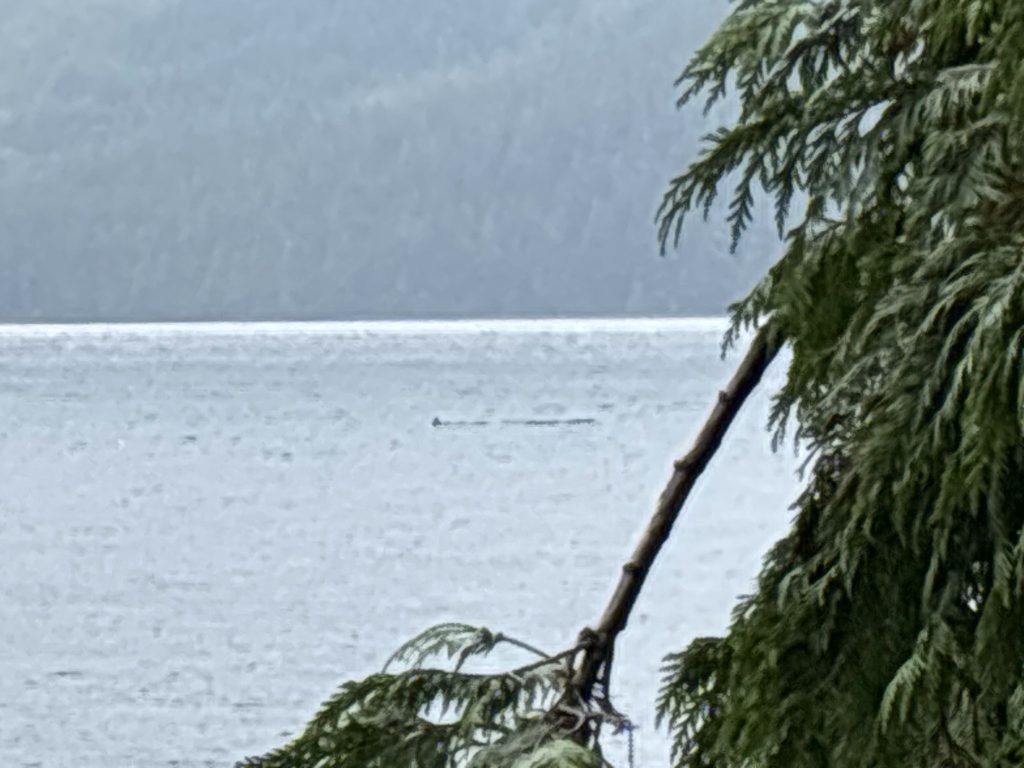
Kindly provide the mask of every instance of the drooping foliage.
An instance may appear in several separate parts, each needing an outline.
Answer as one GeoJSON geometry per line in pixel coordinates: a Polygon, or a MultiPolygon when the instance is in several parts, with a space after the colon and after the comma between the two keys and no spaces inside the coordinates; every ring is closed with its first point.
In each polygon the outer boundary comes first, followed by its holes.
{"type": "Polygon", "coordinates": [[[660,212],[662,242],[670,245],[689,211],[708,206],[722,184],[736,184],[728,215],[736,239],[750,220],[755,193],[773,198],[784,254],[748,298],[734,306],[734,328],[769,323],[786,338],[792,350],[791,367],[772,414],[777,440],[787,425],[809,453],[807,489],[796,503],[793,530],[769,553],[754,593],[741,601],[725,638],[703,638],[668,659],[659,710],[673,735],[675,766],[733,768],[885,766],[1018,766],[1024,764],[1024,68],[1024,3],[1019,0],[742,0],[682,74],[683,101],[702,93],[712,103],[734,88],[742,105],[739,119],[709,135],[702,155],[671,184],[660,212]]]}
{"type": "Polygon", "coordinates": [[[238,765],[253,768],[563,768],[603,768],[606,764],[597,749],[578,744],[551,714],[562,689],[570,653],[549,656],[523,642],[483,628],[453,623],[434,626],[403,645],[389,660],[381,673],[344,684],[294,741],[264,756],[247,759],[238,765]],[[464,671],[467,663],[486,656],[501,644],[515,645],[537,659],[511,671],[490,674],[464,671]],[[427,666],[440,658],[442,667],[427,666]],[[406,667],[399,671],[388,671],[397,665],[406,667]]]}

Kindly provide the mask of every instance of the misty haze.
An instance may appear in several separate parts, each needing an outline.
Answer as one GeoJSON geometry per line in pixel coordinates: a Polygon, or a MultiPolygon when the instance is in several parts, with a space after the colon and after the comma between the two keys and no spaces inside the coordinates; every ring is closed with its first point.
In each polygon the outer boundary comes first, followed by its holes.
{"type": "Polygon", "coordinates": [[[726,2],[530,0],[496,4],[467,0],[430,4],[401,0],[6,0],[0,19],[0,282],[0,321],[412,318],[539,316],[714,315],[743,294],[777,254],[778,241],[771,226],[760,225],[731,257],[720,205],[706,225],[696,220],[687,227],[679,251],[659,259],[653,217],[670,172],[696,155],[699,137],[733,111],[728,103],[704,119],[697,104],[677,114],[673,80],[692,51],[726,13],[726,2]]]}

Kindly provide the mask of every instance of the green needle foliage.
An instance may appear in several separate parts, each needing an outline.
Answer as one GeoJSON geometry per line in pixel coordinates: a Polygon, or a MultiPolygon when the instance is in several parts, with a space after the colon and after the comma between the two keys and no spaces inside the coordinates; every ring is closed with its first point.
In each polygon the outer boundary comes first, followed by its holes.
{"type": "Polygon", "coordinates": [[[660,212],[662,243],[671,242],[689,211],[708,206],[723,183],[736,184],[728,215],[735,241],[750,221],[753,197],[760,191],[773,199],[785,253],[751,295],[734,307],[734,330],[769,322],[789,341],[793,361],[772,415],[777,438],[795,421],[795,436],[809,452],[809,483],[797,502],[794,528],[768,555],[754,594],[741,599],[726,638],[702,638],[668,659],[659,710],[675,741],[674,765],[691,767],[1018,766],[1024,764],[1024,167],[1024,5],[1020,0],[742,0],[682,74],[683,100],[705,93],[709,104],[735,88],[742,106],[738,121],[709,135],[702,155],[671,184],[660,212]],[[796,199],[806,203],[799,217],[790,214],[796,199]]]}
{"type": "Polygon", "coordinates": [[[563,687],[567,668],[564,661],[570,654],[551,657],[518,640],[484,629],[453,623],[434,626],[399,648],[382,671],[363,680],[345,683],[293,742],[260,758],[249,758],[238,765],[253,768],[554,768],[602,768],[607,765],[597,749],[588,748],[569,738],[564,728],[549,716],[563,687]],[[485,656],[501,644],[511,644],[537,657],[530,663],[509,672],[486,674],[463,672],[465,663],[485,656]],[[447,668],[428,667],[428,662],[441,658],[447,668]],[[392,666],[409,665],[403,671],[387,672],[392,666]]]}

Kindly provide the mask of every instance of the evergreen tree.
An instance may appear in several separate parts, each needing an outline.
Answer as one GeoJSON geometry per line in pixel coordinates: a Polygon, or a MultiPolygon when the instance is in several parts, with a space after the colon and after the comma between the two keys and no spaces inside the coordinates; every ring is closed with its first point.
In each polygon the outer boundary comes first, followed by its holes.
{"type": "Polygon", "coordinates": [[[1024,4],[1017,0],[743,0],[684,72],[684,99],[704,90],[712,102],[734,83],[743,107],[737,123],[711,134],[706,151],[671,187],[662,207],[662,238],[670,238],[692,206],[707,205],[727,174],[739,174],[729,213],[735,239],[748,221],[755,183],[774,198],[780,232],[786,227],[794,193],[806,194],[807,210],[787,235],[784,255],[750,297],[734,308],[735,325],[768,323],[788,341],[794,357],[772,418],[780,439],[790,415],[796,423],[795,436],[810,452],[809,486],[796,503],[796,525],[768,556],[755,593],[740,602],[726,638],[700,640],[670,660],[660,708],[675,737],[677,766],[1016,766],[1024,764],[1024,256],[1022,151],[1024,147],[1024,4]]]}
{"type": "Polygon", "coordinates": [[[808,453],[808,479],[791,531],[767,556],[755,593],[741,600],[725,638],[702,638],[668,659],[658,710],[674,741],[673,763],[681,768],[843,768],[855,766],[1016,766],[1024,764],[1024,184],[1024,77],[1017,77],[1024,51],[1024,4],[1018,0],[742,0],[681,75],[683,101],[704,92],[711,103],[735,87],[742,107],[738,121],[709,135],[704,154],[671,184],[659,215],[663,245],[673,239],[691,208],[707,209],[722,183],[737,181],[729,216],[735,242],[749,221],[757,188],[773,197],[785,254],[752,294],[733,308],[732,342],[743,329],[758,328],[754,343],[690,453],[680,461],[601,621],[566,652],[552,655],[488,630],[456,625],[434,627],[401,649],[391,661],[404,667],[345,684],[295,741],[247,765],[269,768],[499,768],[589,768],[606,764],[600,752],[601,727],[629,727],[609,696],[614,643],[683,502],[744,399],[783,342],[791,347],[793,360],[771,416],[777,444],[793,421],[793,437],[808,453]],[[530,659],[502,675],[468,672],[474,659],[510,642],[530,659]],[[807,200],[802,216],[791,226],[791,202],[807,200]]]}

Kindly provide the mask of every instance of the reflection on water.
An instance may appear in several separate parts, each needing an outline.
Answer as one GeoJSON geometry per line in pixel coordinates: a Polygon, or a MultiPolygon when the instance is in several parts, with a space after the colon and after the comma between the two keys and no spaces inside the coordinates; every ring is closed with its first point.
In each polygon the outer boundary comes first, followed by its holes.
{"type": "MultiPolygon", "coordinates": [[[[301,726],[341,679],[374,671],[400,642],[431,623],[451,619],[487,624],[557,651],[571,642],[579,628],[599,615],[615,577],[667,476],[671,461],[691,439],[735,361],[718,360],[718,322],[551,323],[129,328],[7,328],[0,331],[0,461],[6,472],[0,494],[0,752],[11,766],[223,766],[276,745],[301,726]],[[433,427],[433,418],[476,424],[464,429],[433,427]]],[[[660,657],[693,636],[721,630],[736,594],[747,589],[765,548],[787,523],[794,460],[768,451],[763,395],[740,418],[657,565],[616,658],[620,704],[639,724],[639,755],[645,765],[665,764],[665,742],[651,724],[660,657]]]]}

